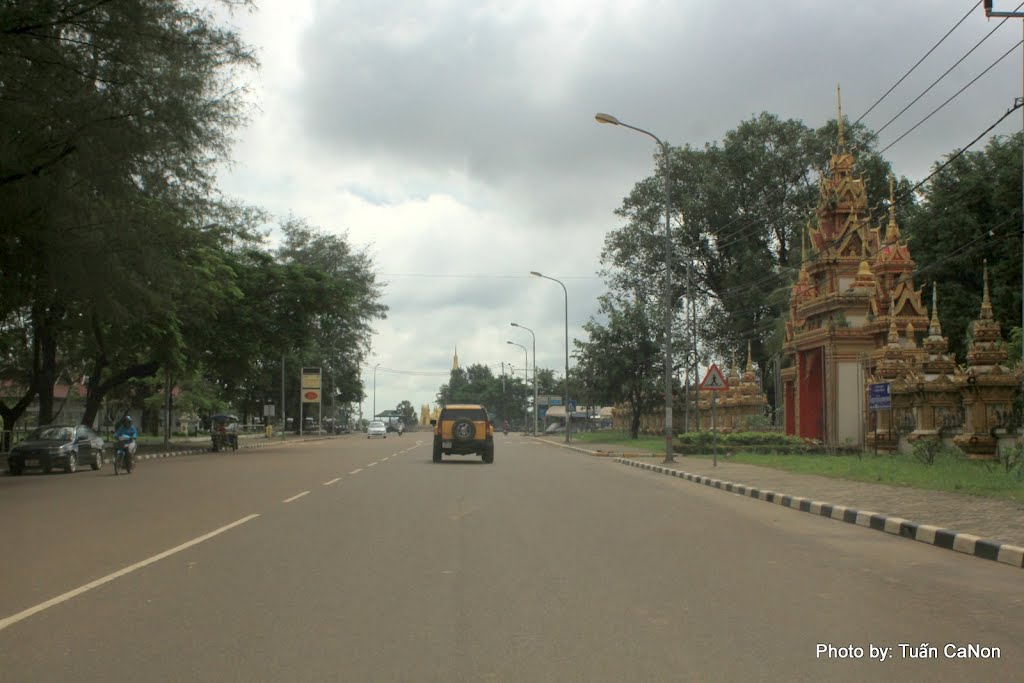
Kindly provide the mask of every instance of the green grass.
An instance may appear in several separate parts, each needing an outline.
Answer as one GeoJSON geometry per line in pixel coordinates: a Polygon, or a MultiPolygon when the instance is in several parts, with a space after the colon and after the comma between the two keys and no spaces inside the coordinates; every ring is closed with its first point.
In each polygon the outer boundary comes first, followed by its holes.
{"type": "MultiPolygon", "coordinates": [[[[882,455],[864,454],[860,459],[855,455],[777,455],[736,452],[729,461],[773,468],[803,474],[812,474],[837,478],[930,490],[955,492],[1024,503],[1024,481],[1006,473],[998,463],[988,463],[947,456],[940,456],[933,465],[926,465],[909,455],[882,455]]],[[[665,441],[660,437],[642,436],[634,441],[624,432],[577,433],[573,438],[580,443],[597,443],[621,446],[623,450],[634,451],[649,450],[653,456],[662,455],[665,441]]],[[[682,462],[687,458],[712,459],[712,454],[677,456],[682,462]]],[[[723,454],[725,449],[719,449],[719,459],[723,454]]]]}

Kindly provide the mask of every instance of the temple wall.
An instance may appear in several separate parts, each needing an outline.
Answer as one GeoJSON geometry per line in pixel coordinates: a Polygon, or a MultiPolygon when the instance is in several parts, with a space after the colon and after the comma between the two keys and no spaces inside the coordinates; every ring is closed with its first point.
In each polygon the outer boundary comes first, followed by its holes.
{"type": "Polygon", "coordinates": [[[837,400],[837,414],[836,418],[837,434],[837,444],[843,446],[848,444],[862,446],[862,434],[864,391],[860,365],[857,361],[839,361],[836,368],[837,386],[836,394],[837,400]]]}

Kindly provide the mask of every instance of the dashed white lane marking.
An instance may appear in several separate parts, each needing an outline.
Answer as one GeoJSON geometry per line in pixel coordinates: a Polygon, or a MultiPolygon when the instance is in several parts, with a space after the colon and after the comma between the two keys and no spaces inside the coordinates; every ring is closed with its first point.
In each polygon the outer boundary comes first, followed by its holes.
{"type": "Polygon", "coordinates": [[[32,607],[0,620],[0,631],[31,616],[69,600],[91,590],[191,547],[256,518],[260,514],[253,514],[146,559],[100,578],[32,607]]]}
{"type": "Polygon", "coordinates": [[[375,466],[375,465],[379,463],[375,461],[376,462],[372,462],[367,465],[369,467],[375,466]]]}
{"type": "Polygon", "coordinates": [[[362,468],[360,468],[350,472],[349,474],[352,475],[356,474],[362,471],[362,468]]]}
{"type": "Polygon", "coordinates": [[[337,482],[342,478],[338,477],[323,483],[322,485],[326,486],[331,485],[337,482]]]}
{"type": "Polygon", "coordinates": [[[284,503],[289,503],[294,501],[310,493],[308,490],[289,498],[282,501],[284,503]]]}

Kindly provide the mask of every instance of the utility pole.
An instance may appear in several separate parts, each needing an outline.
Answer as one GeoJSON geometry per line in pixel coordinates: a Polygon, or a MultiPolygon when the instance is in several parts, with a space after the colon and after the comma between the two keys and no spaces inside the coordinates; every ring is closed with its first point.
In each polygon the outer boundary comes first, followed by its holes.
{"type": "MultiPolygon", "coordinates": [[[[1021,385],[1022,399],[1024,401],[1024,192],[1022,192],[1022,227],[1021,234],[1022,256],[1022,272],[1021,276],[1022,298],[1022,317],[1021,324],[1022,346],[1021,385]]],[[[993,11],[993,0],[984,0],[984,10],[987,17],[1024,18],[1024,12],[1016,11],[993,11]]],[[[1022,178],[1024,178],[1024,107],[1022,107],[1022,178]]],[[[1015,107],[1024,102],[1024,98],[1015,98],[1015,107]]],[[[1024,55],[1024,47],[1021,54],[1024,55]]],[[[1024,21],[1021,26],[1024,27],[1024,21]]],[[[1024,95],[1024,89],[1021,94],[1024,95]]]]}

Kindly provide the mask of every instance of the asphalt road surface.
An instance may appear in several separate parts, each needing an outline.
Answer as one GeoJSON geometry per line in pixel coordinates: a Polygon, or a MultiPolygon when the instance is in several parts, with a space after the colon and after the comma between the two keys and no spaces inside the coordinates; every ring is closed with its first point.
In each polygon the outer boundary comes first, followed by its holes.
{"type": "Polygon", "coordinates": [[[133,475],[114,477],[113,470],[0,478],[0,681],[662,681],[1019,680],[1024,666],[1024,574],[1021,570],[798,512],[513,436],[498,436],[493,466],[467,455],[432,464],[429,432],[371,440],[354,435],[331,440],[141,462],[133,475]],[[976,659],[947,658],[977,645],[976,659]]]}

